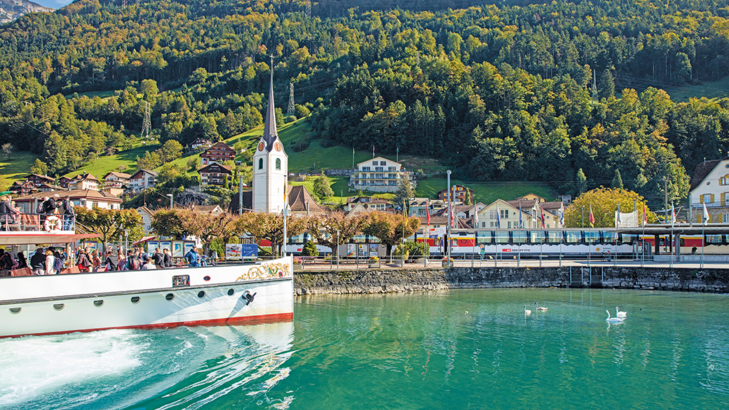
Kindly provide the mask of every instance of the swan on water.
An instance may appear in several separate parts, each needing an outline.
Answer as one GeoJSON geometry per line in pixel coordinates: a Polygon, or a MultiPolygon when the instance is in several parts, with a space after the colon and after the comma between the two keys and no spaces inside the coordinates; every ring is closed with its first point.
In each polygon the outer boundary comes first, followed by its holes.
{"type": "Polygon", "coordinates": [[[614,317],[616,318],[611,318],[610,314],[608,310],[606,310],[608,317],[606,320],[606,322],[611,323],[622,323],[624,320],[624,318],[620,318],[614,317]]]}
{"type": "Polygon", "coordinates": [[[525,316],[530,316],[532,312],[533,311],[529,310],[526,309],[526,305],[524,305],[524,310],[525,316]]]}
{"type": "Polygon", "coordinates": [[[541,312],[547,311],[548,308],[546,307],[540,307],[538,306],[538,302],[535,302],[535,305],[537,305],[536,310],[539,311],[543,311],[541,312]]]}
{"type": "Polygon", "coordinates": [[[627,312],[623,311],[624,312],[619,311],[619,307],[616,307],[616,317],[619,318],[627,318],[627,312]]]}

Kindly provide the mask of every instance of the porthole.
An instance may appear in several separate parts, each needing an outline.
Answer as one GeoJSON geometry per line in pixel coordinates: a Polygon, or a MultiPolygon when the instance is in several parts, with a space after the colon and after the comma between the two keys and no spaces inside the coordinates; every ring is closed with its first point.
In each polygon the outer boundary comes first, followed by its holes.
{"type": "Polygon", "coordinates": [[[165,297],[166,300],[171,301],[174,299],[174,294],[170,293],[168,293],[165,297]]]}
{"type": "Polygon", "coordinates": [[[99,307],[103,306],[104,302],[103,300],[96,300],[93,302],[94,306],[99,307]]]}
{"type": "Polygon", "coordinates": [[[204,281],[210,281],[211,277],[210,279],[210,276],[204,276],[204,281]]]}
{"type": "Polygon", "coordinates": [[[235,292],[234,289],[229,289],[227,292],[228,296],[230,296],[234,295],[235,292]]]}
{"type": "Polygon", "coordinates": [[[16,314],[20,313],[22,308],[18,307],[14,307],[16,308],[10,308],[9,310],[12,314],[16,314]]]}
{"type": "Polygon", "coordinates": [[[140,302],[140,297],[136,296],[135,296],[131,298],[131,302],[135,304],[140,302]]]}
{"type": "Polygon", "coordinates": [[[200,298],[203,298],[205,295],[206,294],[205,291],[202,291],[198,292],[197,296],[200,298]]]}
{"type": "Polygon", "coordinates": [[[63,310],[63,309],[65,305],[63,304],[55,304],[53,305],[54,309],[58,311],[63,310]]]}

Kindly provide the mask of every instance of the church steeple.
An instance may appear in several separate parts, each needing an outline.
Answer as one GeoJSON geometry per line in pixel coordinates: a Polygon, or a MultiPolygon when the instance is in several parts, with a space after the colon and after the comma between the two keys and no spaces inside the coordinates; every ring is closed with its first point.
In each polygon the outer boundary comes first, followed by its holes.
{"type": "Polygon", "coordinates": [[[263,137],[262,137],[266,144],[266,151],[271,152],[274,147],[274,143],[278,138],[276,123],[273,84],[273,70],[274,66],[273,55],[271,55],[271,65],[270,84],[269,95],[264,128],[263,137]]]}

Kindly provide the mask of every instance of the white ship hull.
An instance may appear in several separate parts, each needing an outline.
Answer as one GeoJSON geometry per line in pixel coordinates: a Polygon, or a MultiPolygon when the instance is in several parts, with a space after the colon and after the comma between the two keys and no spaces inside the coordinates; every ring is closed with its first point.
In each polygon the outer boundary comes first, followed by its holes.
{"type": "Polygon", "coordinates": [[[7,278],[0,279],[0,337],[54,334],[117,328],[148,328],[184,325],[210,325],[232,323],[253,323],[293,319],[293,272],[291,257],[260,264],[237,265],[216,267],[134,271],[7,278]],[[245,297],[245,293],[255,296],[252,303],[245,297]]]}

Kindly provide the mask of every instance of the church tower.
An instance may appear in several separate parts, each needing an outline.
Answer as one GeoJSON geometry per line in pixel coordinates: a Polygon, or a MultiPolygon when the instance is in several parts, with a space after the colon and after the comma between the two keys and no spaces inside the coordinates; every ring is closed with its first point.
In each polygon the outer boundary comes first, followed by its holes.
{"type": "Polygon", "coordinates": [[[256,148],[256,152],[253,156],[252,207],[254,212],[280,213],[286,204],[288,167],[288,157],[278,136],[276,124],[273,83],[273,57],[271,57],[271,76],[268,103],[263,134],[256,148]]]}

